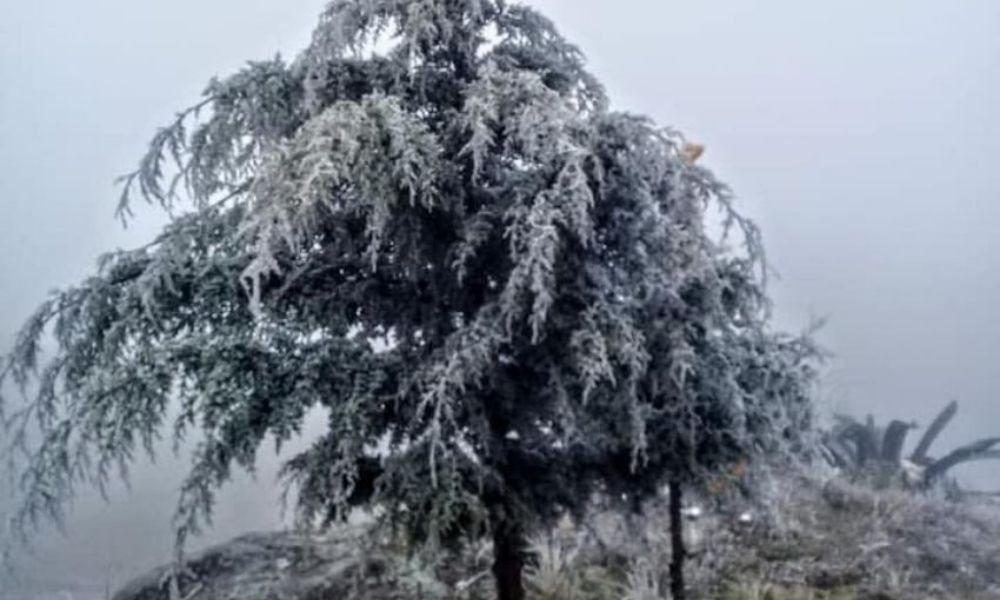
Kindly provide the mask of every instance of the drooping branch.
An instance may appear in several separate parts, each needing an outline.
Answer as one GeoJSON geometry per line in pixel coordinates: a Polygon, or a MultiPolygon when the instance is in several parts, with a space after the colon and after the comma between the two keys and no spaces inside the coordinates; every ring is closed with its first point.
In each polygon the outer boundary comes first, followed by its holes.
{"type": "Polygon", "coordinates": [[[919,464],[923,463],[927,458],[927,454],[931,446],[943,430],[954,417],[957,413],[958,407],[957,401],[951,401],[937,416],[925,432],[911,455],[911,460],[919,464]]]}
{"type": "Polygon", "coordinates": [[[929,485],[934,484],[950,470],[961,463],[982,458],[1000,444],[1000,437],[982,439],[952,451],[940,459],[934,461],[927,466],[924,476],[925,482],[929,485]]]}

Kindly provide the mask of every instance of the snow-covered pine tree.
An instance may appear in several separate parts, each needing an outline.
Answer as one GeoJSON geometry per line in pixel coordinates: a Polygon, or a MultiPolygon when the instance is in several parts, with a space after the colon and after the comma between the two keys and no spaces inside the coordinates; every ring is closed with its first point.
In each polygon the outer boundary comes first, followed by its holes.
{"type": "Polygon", "coordinates": [[[284,467],[303,524],[332,523],[356,505],[379,505],[387,519],[429,549],[469,536],[492,535],[499,598],[520,600],[525,535],[567,510],[579,514],[594,493],[640,501],[669,481],[691,482],[736,459],[793,445],[809,422],[809,342],[769,332],[759,231],[733,208],[727,188],[681,152],[681,138],[642,117],[612,111],[579,52],[534,10],[502,0],[334,0],[323,13],[310,45],[295,61],[260,61],[208,85],[203,100],[156,134],[137,171],[126,177],[119,212],[128,219],[136,196],[170,210],[174,217],[152,244],[103,256],[95,275],[45,301],[22,329],[2,375],[30,390],[23,404],[7,400],[6,430],[20,459],[20,506],[14,528],[27,532],[42,518],[59,518],[78,484],[105,485],[169,429],[178,441],[197,430],[200,441],[175,516],[178,545],[210,519],[214,492],[238,468],[250,468],[267,435],[280,443],[297,436],[307,412],[322,406],[329,424],[325,435],[284,467]],[[733,247],[709,234],[706,217],[717,210],[733,247]],[[56,351],[42,360],[39,347],[51,332],[56,351]]]}

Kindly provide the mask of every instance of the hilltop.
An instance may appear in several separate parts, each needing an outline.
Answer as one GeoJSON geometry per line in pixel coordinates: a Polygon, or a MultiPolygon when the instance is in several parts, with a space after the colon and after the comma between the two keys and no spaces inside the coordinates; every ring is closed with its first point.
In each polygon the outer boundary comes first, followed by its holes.
{"type": "MultiPolygon", "coordinates": [[[[837,478],[821,479],[798,476],[773,479],[767,492],[754,505],[704,501],[688,513],[689,577],[694,597],[733,600],[847,600],[854,598],[913,600],[928,598],[1000,598],[1000,504],[988,497],[968,497],[957,502],[895,490],[878,491],[837,478]]],[[[388,538],[374,536],[367,526],[353,525],[322,535],[285,532],[251,534],[193,556],[180,580],[183,600],[272,600],[313,600],[357,598],[372,600],[430,599],[483,600],[491,598],[490,549],[486,543],[447,555],[434,566],[410,556],[388,538]]],[[[540,600],[657,600],[669,557],[666,520],[662,507],[655,502],[641,519],[626,519],[599,509],[584,523],[563,522],[558,528],[533,540],[539,559],[530,574],[531,599],[540,600]]],[[[168,570],[165,566],[136,579],[114,595],[114,600],[168,600],[168,570]]],[[[90,593],[78,592],[73,600],[105,600],[96,585],[90,593]]]]}

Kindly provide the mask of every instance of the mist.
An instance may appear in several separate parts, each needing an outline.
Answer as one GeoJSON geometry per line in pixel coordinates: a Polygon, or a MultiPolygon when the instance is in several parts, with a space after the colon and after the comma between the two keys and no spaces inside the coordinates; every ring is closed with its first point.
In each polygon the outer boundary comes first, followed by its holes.
{"type": "MultiPolygon", "coordinates": [[[[540,0],[532,1],[584,50],[616,107],[647,114],[708,146],[703,162],[733,187],[743,207],[759,221],[776,277],[772,283],[777,325],[801,330],[814,318],[829,318],[819,337],[832,356],[822,383],[820,409],[928,422],[949,400],[958,399],[962,411],[939,443],[944,447],[1000,432],[1000,371],[994,364],[1000,341],[1000,235],[1000,170],[993,165],[1000,153],[1000,5],[991,0],[804,3],[791,0],[693,2],[540,0]]],[[[112,248],[138,246],[154,236],[166,217],[144,206],[126,230],[114,218],[116,176],[130,170],[156,128],[195,100],[210,77],[231,73],[247,60],[294,54],[305,45],[323,0],[139,3],[114,0],[80,3],[61,0],[49,3],[7,2],[0,5],[0,272],[0,340],[7,349],[17,328],[52,288],[71,284],[90,273],[99,254],[112,248]]],[[[107,504],[88,491],[77,502],[65,536],[49,531],[39,541],[36,563],[70,578],[121,579],[170,558],[170,517],[185,463],[164,453],[155,464],[137,464],[130,492],[118,485],[107,504]]],[[[220,495],[215,528],[201,543],[224,539],[243,531],[280,528],[274,461],[266,451],[256,481],[243,476],[220,495]]],[[[973,487],[1000,489],[1000,469],[986,463],[958,471],[973,487]]]]}

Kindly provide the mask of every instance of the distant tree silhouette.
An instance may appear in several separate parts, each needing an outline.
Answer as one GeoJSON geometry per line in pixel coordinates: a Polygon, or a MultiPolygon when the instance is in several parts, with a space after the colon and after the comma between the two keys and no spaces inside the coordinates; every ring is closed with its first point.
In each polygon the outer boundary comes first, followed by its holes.
{"type": "Polygon", "coordinates": [[[904,457],[904,448],[909,431],[917,428],[916,424],[893,419],[886,427],[877,426],[873,417],[869,416],[864,424],[848,415],[837,415],[837,424],[823,436],[822,446],[830,463],[856,477],[879,476],[887,483],[906,484],[915,489],[928,489],[941,482],[952,468],[967,462],[1000,459],[1000,437],[983,438],[957,448],[938,458],[929,456],[930,448],[958,412],[958,402],[952,401],[935,417],[910,454],[904,457]]]}

